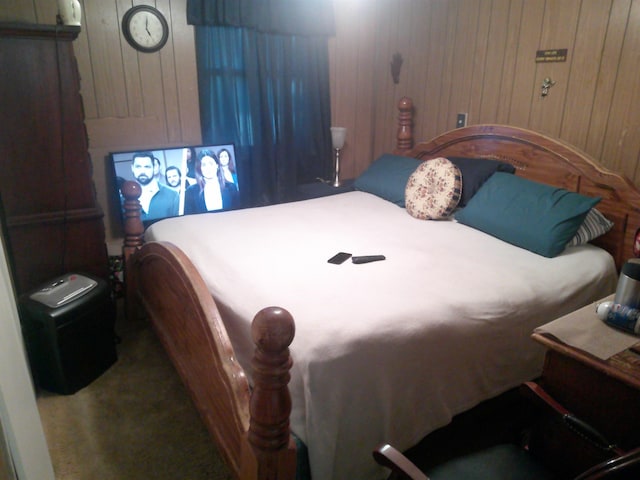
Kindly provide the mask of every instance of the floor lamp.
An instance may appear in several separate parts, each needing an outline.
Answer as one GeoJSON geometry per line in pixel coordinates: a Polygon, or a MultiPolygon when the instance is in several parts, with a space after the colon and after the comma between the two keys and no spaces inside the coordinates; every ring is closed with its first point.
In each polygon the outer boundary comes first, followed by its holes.
{"type": "Polygon", "coordinates": [[[344,146],[346,134],[346,128],[342,127],[331,127],[330,130],[331,130],[332,144],[335,153],[334,174],[333,187],[338,187],[341,185],[339,176],[340,174],[340,151],[344,146]]]}

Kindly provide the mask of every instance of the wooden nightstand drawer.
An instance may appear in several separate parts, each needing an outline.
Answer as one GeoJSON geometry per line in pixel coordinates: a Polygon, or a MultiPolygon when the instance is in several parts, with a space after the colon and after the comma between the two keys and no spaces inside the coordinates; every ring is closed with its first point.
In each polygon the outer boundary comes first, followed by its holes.
{"type": "Polygon", "coordinates": [[[546,355],[543,373],[539,382],[551,395],[577,415],[588,420],[609,439],[623,448],[628,449],[640,445],[640,390],[620,380],[581,361],[554,350],[549,350],[546,355]]]}
{"type": "MultiPolygon", "coordinates": [[[[583,349],[569,344],[569,340],[563,341],[552,334],[554,330],[551,326],[555,323],[562,322],[564,326],[576,325],[576,330],[587,329],[597,330],[595,335],[602,344],[618,345],[621,333],[599,320],[594,320],[595,310],[593,303],[541,328],[533,334],[533,338],[548,348],[540,384],[555,398],[573,412],[591,423],[613,442],[626,449],[640,446],[640,356],[632,350],[623,346],[621,350],[607,358],[601,358],[583,349]]],[[[628,335],[626,346],[632,345],[637,339],[628,335]]]]}

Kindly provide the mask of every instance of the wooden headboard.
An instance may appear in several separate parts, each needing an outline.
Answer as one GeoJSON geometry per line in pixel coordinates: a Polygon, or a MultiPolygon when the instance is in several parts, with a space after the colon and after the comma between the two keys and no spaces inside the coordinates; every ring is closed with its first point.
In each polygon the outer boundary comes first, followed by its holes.
{"type": "Polygon", "coordinates": [[[507,162],[515,166],[516,174],[532,180],[560,187],[589,196],[603,198],[596,208],[615,224],[612,230],[593,242],[611,253],[619,270],[628,259],[634,256],[633,248],[637,230],[640,226],[640,191],[626,178],[605,168],[589,155],[566,143],[526,129],[501,125],[475,125],[448,131],[427,142],[414,144],[412,125],[412,115],[413,109],[411,100],[405,97],[399,101],[399,124],[395,154],[425,159],[450,156],[491,159],[507,162]]]}

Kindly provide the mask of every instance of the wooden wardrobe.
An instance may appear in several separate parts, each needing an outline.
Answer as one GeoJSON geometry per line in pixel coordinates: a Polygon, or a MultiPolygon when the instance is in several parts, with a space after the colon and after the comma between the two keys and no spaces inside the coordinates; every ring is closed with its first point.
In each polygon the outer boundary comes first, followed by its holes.
{"type": "Polygon", "coordinates": [[[5,247],[8,251],[17,295],[22,294],[59,275],[72,272],[93,274],[106,279],[109,273],[102,211],[97,202],[92,177],[92,169],[80,90],[80,81],[72,44],[81,27],[0,23],[0,209],[5,247]]]}

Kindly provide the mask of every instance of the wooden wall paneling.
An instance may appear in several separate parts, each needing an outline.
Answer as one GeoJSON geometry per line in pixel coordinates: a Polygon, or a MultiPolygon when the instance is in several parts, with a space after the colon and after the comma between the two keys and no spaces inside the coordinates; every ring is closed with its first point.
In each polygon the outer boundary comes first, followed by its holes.
{"type": "Polygon", "coordinates": [[[517,40],[516,66],[513,79],[513,87],[509,113],[507,123],[514,126],[527,127],[529,123],[529,118],[532,101],[539,95],[540,91],[535,78],[536,69],[535,60],[535,53],[539,46],[540,37],[544,12],[544,2],[538,2],[524,1],[519,28],[520,33],[517,40]]]}
{"type": "Polygon", "coordinates": [[[376,4],[374,23],[376,29],[373,74],[373,83],[376,94],[374,98],[375,106],[375,126],[376,136],[374,146],[374,152],[381,152],[388,151],[388,147],[391,137],[395,135],[395,131],[384,130],[384,125],[394,121],[397,116],[397,111],[394,106],[396,96],[400,90],[406,88],[407,78],[406,72],[407,52],[403,54],[404,60],[403,69],[405,75],[400,74],[400,82],[398,86],[394,85],[391,75],[390,64],[393,54],[398,51],[399,19],[400,12],[398,3],[391,0],[384,0],[376,4]]]}
{"type": "MultiPolygon", "coordinates": [[[[81,31],[73,45],[74,51],[76,57],[80,79],[80,85],[82,94],[85,117],[92,118],[97,116],[97,110],[95,84],[91,67],[91,55],[87,30],[88,28],[86,13],[86,8],[82,9],[81,31]]],[[[86,6],[87,0],[84,1],[86,6]]]]}
{"type": "MultiPolygon", "coordinates": [[[[419,20],[423,12],[422,6],[425,2],[418,0],[390,3],[390,8],[394,9],[396,34],[390,36],[394,47],[387,51],[386,62],[381,61],[381,65],[386,65],[386,73],[384,77],[387,85],[388,98],[384,100],[386,112],[385,116],[388,126],[396,125],[398,114],[397,105],[399,100],[406,95],[410,96],[415,103],[414,94],[423,83],[422,79],[417,77],[417,65],[424,61],[422,53],[422,28],[415,22],[416,16],[419,20]],[[395,85],[390,67],[391,62],[395,53],[401,53],[403,60],[399,82],[395,85]]],[[[384,144],[379,153],[388,152],[395,148],[397,130],[393,128],[387,128],[384,138],[384,144]]]]}
{"type": "MultiPolygon", "coordinates": [[[[164,101],[160,103],[164,108],[164,113],[167,143],[179,143],[182,139],[178,100],[178,93],[177,72],[173,47],[173,30],[170,28],[169,38],[167,43],[164,48],[160,50],[159,55],[161,70],[161,77],[158,78],[162,87],[162,97],[164,101]]],[[[169,0],[156,0],[156,6],[159,11],[165,15],[169,25],[173,25],[172,16],[172,10],[169,0]]]]}
{"type": "MultiPolygon", "coordinates": [[[[393,125],[394,120],[397,116],[397,100],[405,94],[403,90],[407,84],[406,74],[404,81],[396,85],[393,81],[390,69],[390,64],[393,54],[402,50],[400,45],[404,45],[403,38],[408,38],[407,31],[407,22],[412,10],[412,1],[403,3],[387,1],[387,16],[378,18],[379,24],[386,21],[390,28],[387,45],[379,50],[380,56],[377,66],[381,68],[378,78],[382,80],[381,84],[386,94],[386,98],[379,98],[375,101],[381,102],[383,106],[383,117],[385,125],[393,125]]],[[[393,128],[388,130],[380,137],[383,142],[381,150],[394,143],[396,135],[393,128]]],[[[408,61],[405,56],[404,62],[408,61]]],[[[406,62],[403,67],[406,69],[406,62]]]]}
{"type": "Polygon", "coordinates": [[[410,31],[411,43],[405,59],[406,64],[403,68],[400,79],[401,92],[406,84],[406,92],[403,96],[409,96],[416,105],[425,105],[422,114],[428,117],[432,112],[427,104],[432,97],[429,86],[429,71],[431,62],[429,53],[430,49],[431,21],[433,15],[432,11],[433,1],[420,1],[412,3],[410,31]]]}
{"type": "Polygon", "coordinates": [[[58,10],[57,1],[47,0],[35,0],[36,16],[36,23],[51,25],[56,24],[56,17],[58,10]]]}
{"type": "Polygon", "coordinates": [[[166,119],[164,109],[163,84],[162,86],[163,73],[160,58],[160,52],[150,54],[138,53],[138,57],[142,87],[142,97],[144,113],[143,118],[144,123],[157,127],[149,130],[150,136],[140,139],[148,145],[158,145],[167,143],[166,119]]]}
{"type": "Polygon", "coordinates": [[[443,132],[455,128],[456,113],[469,111],[472,86],[478,79],[473,77],[475,64],[476,44],[478,33],[479,13],[480,1],[459,1],[457,5],[455,36],[452,40],[453,47],[451,68],[450,72],[451,86],[445,115],[440,119],[444,122],[441,126],[443,132]]]}
{"type": "Polygon", "coordinates": [[[35,0],[3,0],[0,4],[0,20],[6,22],[21,22],[36,23],[36,11],[35,0]]]}
{"type": "Polygon", "coordinates": [[[614,170],[624,173],[631,179],[635,179],[638,154],[640,150],[640,111],[638,107],[640,100],[640,89],[638,85],[638,66],[640,62],[640,1],[634,1],[631,8],[623,45],[614,92],[611,111],[607,124],[607,131],[602,156],[607,159],[614,170]]]}
{"type": "Polygon", "coordinates": [[[372,9],[375,16],[375,27],[376,33],[373,39],[374,57],[373,73],[374,77],[374,95],[372,99],[375,108],[374,131],[374,153],[388,151],[387,147],[395,133],[389,131],[388,124],[397,118],[397,111],[394,104],[394,99],[397,94],[392,82],[389,63],[396,46],[398,30],[398,4],[392,0],[384,0],[375,3],[376,7],[372,9]]]}
{"type": "Polygon", "coordinates": [[[481,122],[504,124],[509,124],[509,114],[511,107],[511,101],[513,97],[514,81],[516,66],[520,25],[522,21],[523,3],[524,0],[504,0],[509,6],[494,3],[495,7],[501,10],[508,9],[508,15],[506,29],[507,31],[505,43],[504,57],[502,60],[501,77],[495,115],[492,119],[487,109],[483,110],[481,116],[481,122]]]}
{"type": "Polygon", "coordinates": [[[131,97],[127,95],[130,85],[125,80],[122,54],[120,49],[121,37],[119,25],[120,19],[117,11],[112,2],[101,0],[85,0],[86,29],[90,53],[96,99],[96,117],[126,117],[129,113],[129,104],[131,97]]]}
{"type": "Polygon", "coordinates": [[[424,13],[423,4],[428,6],[429,2],[423,2],[413,0],[399,3],[395,6],[398,11],[397,26],[397,33],[394,40],[395,47],[390,51],[387,61],[387,80],[395,98],[398,99],[410,93],[413,98],[417,98],[418,86],[423,81],[418,75],[425,58],[421,54],[426,44],[424,22],[424,13]],[[402,64],[398,84],[394,83],[390,67],[394,53],[400,53],[402,57],[402,64]]]}
{"type": "MultiPolygon", "coordinates": [[[[347,135],[353,136],[352,126],[347,120],[348,112],[353,106],[354,92],[347,90],[347,84],[353,71],[347,60],[350,56],[357,53],[358,46],[350,36],[350,22],[346,22],[348,15],[336,15],[336,35],[329,40],[331,112],[331,126],[344,126],[347,130],[347,135]]],[[[350,163],[351,156],[345,151],[343,157],[343,168],[350,163]]],[[[355,8],[355,3],[349,3],[342,6],[346,8],[355,8]]]]}
{"type": "Polygon", "coordinates": [[[362,35],[362,25],[367,23],[366,16],[372,14],[365,4],[357,2],[346,2],[339,5],[340,15],[336,15],[336,36],[330,40],[332,61],[333,66],[330,77],[330,82],[332,109],[331,126],[341,126],[347,128],[347,133],[344,150],[341,155],[341,179],[352,178],[356,172],[356,166],[363,144],[366,151],[370,148],[367,143],[369,139],[367,133],[370,129],[370,125],[363,131],[359,130],[357,120],[359,111],[358,106],[361,101],[361,95],[365,92],[369,92],[367,99],[370,103],[372,88],[372,77],[362,78],[360,71],[363,52],[373,48],[373,38],[362,35]],[[360,18],[361,22],[354,22],[353,18],[360,18]],[[364,88],[364,92],[360,93],[360,88],[364,88]]]}
{"type": "MultiPolygon", "coordinates": [[[[106,148],[110,151],[126,150],[130,148],[145,148],[158,143],[158,132],[164,132],[164,120],[156,116],[147,116],[145,117],[130,117],[118,118],[114,117],[91,119],[85,121],[89,134],[91,149],[98,148],[106,148]]],[[[166,137],[166,135],[162,134],[160,136],[163,141],[166,137]]]]}
{"type": "Polygon", "coordinates": [[[559,136],[573,145],[583,150],[585,149],[588,130],[582,120],[590,118],[593,107],[593,103],[600,66],[600,62],[594,60],[595,52],[602,52],[607,29],[609,11],[611,7],[611,1],[595,0],[583,0],[579,15],[575,39],[570,57],[571,61],[569,76],[567,81],[566,100],[562,114],[559,136]]]}
{"type": "Polygon", "coordinates": [[[429,26],[429,37],[424,61],[428,64],[422,87],[424,94],[424,101],[415,103],[416,115],[420,120],[416,128],[416,137],[418,141],[425,140],[435,137],[439,133],[443,133],[439,130],[440,94],[446,81],[443,74],[445,67],[446,50],[447,24],[446,20],[448,16],[449,3],[441,1],[431,2],[430,14],[429,18],[425,19],[429,26]]]}
{"type": "Polygon", "coordinates": [[[352,116],[349,118],[353,125],[351,137],[352,144],[350,161],[346,163],[343,178],[354,178],[366,169],[375,156],[373,152],[373,140],[371,134],[374,123],[374,81],[375,72],[374,68],[375,48],[374,38],[377,32],[376,15],[370,11],[359,17],[362,21],[351,27],[355,29],[356,41],[358,46],[355,64],[356,68],[356,84],[351,87],[352,116]]]}
{"type": "MultiPolygon", "coordinates": [[[[567,95],[569,74],[574,58],[576,32],[580,9],[581,0],[546,0],[545,12],[543,23],[542,33],[539,44],[536,48],[544,50],[559,48],[568,48],[567,62],[561,62],[537,63],[535,82],[538,90],[532,101],[529,128],[558,137],[560,133],[560,128],[567,95]],[[556,82],[546,97],[541,96],[541,87],[543,80],[548,77],[556,82]]],[[[530,54],[535,57],[535,50],[530,54]]]]}
{"type": "Polygon", "coordinates": [[[613,168],[610,159],[602,156],[605,135],[612,106],[612,102],[625,33],[631,6],[631,0],[613,0],[608,18],[608,24],[603,49],[601,53],[600,66],[592,110],[588,125],[585,150],[595,157],[601,159],[604,165],[613,168]]]}
{"type": "MultiPolygon", "coordinates": [[[[355,85],[355,66],[351,59],[357,58],[359,46],[353,34],[354,28],[351,15],[359,15],[354,11],[358,6],[354,2],[342,4],[341,9],[346,8],[349,12],[342,15],[336,15],[336,36],[330,39],[329,44],[331,66],[330,71],[330,90],[332,106],[332,112],[331,125],[349,127],[346,122],[348,113],[353,107],[354,93],[349,87],[355,85]]],[[[347,131],[348,135],[353,132],[347,131]]]]}
{"type": "MultiPolygon", "coordinates": [[[[488,93],[495,90],[495,85],[499,85],[499,70],[491,67],[488,63],[490,55],[499,52],[503,56],[504,42],[499,40],[500,35],[490,35],[490,27],[493,21],[492,8],[493,4],[492,0],[482,0],[479,4],[479,9],[477,19],[477,27],[472,64],[473,68],[471,77],[470,94],[466,109],[454,112],[451,129],[456,126],[457,113],[468,113],[467,123],[479,123],[482,102],[485,97],[485,89],[488,93]],[[498,74],[495,79],[491,77],[494,72],[498,74]]],[[[504,32],[504,24],[499,29],[504,32]]]]}
{"type": "MultiPolygon", "coordinates": [[[[140,118],[144,117],[145,111],[143,97],[143,80],[141,74],[139,60],[139,53],[127,43],[122,34],[121,25],[122,19],[127,11],[133,6],[131,0],[118,0],[115,2],[116,20],[117,18],[118,42],[113,46],[117,45],[118,49],[117,53],[120,57],[120,61],[122,64],[122,81],[124,84],[119,93],[125,95],[127,113],[119,118],[131,117],[140,118]]],[[[99,115],[104,118],[110,115],[99,115]]],[[[113,10],[114,5],[110,6],[113,10]]]]}
{"type": "Polygon", "coordinates": [[[486,38],[482,45],[484,52],[482,70],[482,79],[474,78],[472,93],[469,123],[496,123],[497,112],[500,98],[503,94],[503,71],[507,57],[510,13],[509,0],[496,0],[487,3],[482,10],[481,17],[485,17],[487,26],[485,31],[486,38]]]}
{"type": "Polygon", "coordinates": [[[443,132],[448,130],[450,113],[449,110],[452,89],[451,80],[454,74],[454,70],[460,67],[454,63],[457,28],[457,17],[460,6],[460,2],[447,2],[447,12],[446,17],[441,20],[446,24],[445,41],[442,47],[444,51],[444,60],[441,75],[443,81],[440,88],[438,112],[436,122],[438,132],[443,132]]]}
{"type": "Polygon", "coordinates": [[[187,24],[185,3],[174,1],[171,12],[172,24],[171,47],[174,51],[174,58],[176,70],[176,78],[178,97],[179,123],[181,130],[181,138],[184,144],[200,144],[202,140],[201,134],[199,102],[197,78],[197,67],[194,43],[194,27],[187,24]]]}

